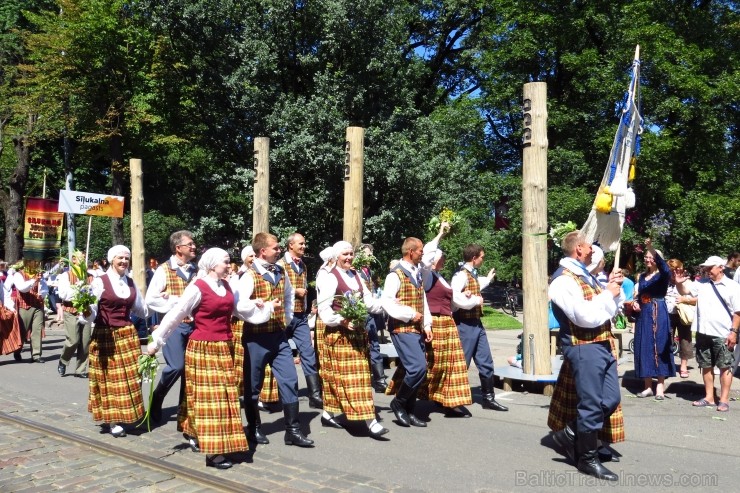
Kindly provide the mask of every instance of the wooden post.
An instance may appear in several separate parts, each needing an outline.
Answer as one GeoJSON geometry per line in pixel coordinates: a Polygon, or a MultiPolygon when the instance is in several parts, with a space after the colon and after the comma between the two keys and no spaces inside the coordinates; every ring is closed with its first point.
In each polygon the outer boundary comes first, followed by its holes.
{"type": "Polygon", "coordinates": [[[364,171],[364,127],[348,127],[346,131],[344,178],[345,182],[344,195],[344,217],[343,240],[350,242],[356,249],[362,242],[364,171]]]}
{"type": "Polygon", "coordinates": [[[542,82],[526,83],[523,90],[523,155],[522,202],[523,211],[522,234],[522,252],[524,303],[523,364],[524,373],[539,375],[551,374],[550,340],[548,327],[547,266],[547,128],[546,83],[542,82]]]}
{"type": "Polygon", "coordinates": [[[252,235],[262,232],[269,233],[269,157],[270,139],[267,137],[257,137],[254,141],[254,169],[255,167],[253,214],[253,228],[252,235]]]}
{"type": "Polygon", "coordinates": [[[146,279],[145,272],[146,268],[144,242],[143,221],[143,210],[144,206],[143,191],[143,184],[142,159],[130,159],[131,193],[131,250],[132,254],[131,263],[131,268],[132,276],[138,288],[145,294],[146,290],[146,279]]]}

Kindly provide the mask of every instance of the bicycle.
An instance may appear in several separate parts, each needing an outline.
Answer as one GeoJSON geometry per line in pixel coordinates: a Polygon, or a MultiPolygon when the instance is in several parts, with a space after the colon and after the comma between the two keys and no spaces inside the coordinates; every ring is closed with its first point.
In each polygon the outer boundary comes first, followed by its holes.
{"type": "Polygon", "coordinates": [[[515,288],[507,288],[505,292],[505,297],[504,302],[502,308],[505,313],[509,314],[514,317],[516,316],[518,303],[518,294],[515,288]]]}

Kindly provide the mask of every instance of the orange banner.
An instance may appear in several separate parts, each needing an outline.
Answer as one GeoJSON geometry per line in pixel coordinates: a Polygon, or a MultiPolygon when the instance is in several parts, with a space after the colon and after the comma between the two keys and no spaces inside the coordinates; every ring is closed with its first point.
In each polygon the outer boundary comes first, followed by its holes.
{"type": "Polygon", "coordinates": [[[124,197],[67,190],[60,190],[59,203],[59,211],[76,214],[112,217],[123,217],[124,213],[124,197]]]}

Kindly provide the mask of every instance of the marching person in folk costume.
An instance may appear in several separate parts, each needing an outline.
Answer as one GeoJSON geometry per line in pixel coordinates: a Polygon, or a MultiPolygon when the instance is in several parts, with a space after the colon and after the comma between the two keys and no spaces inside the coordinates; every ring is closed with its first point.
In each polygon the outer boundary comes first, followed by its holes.
{"type": "Polygon", "coordinates": [[[287,328],[287,337],[293,339],[298,351],[309,394],[309,407],[321,409],[323,405],[315,351],[311,342],[311,333],[308,323],[307,296],[308,290],[306,266],[303,260],[306,246],[304,237],[299,233],[295,232],[287,238],[287,250],[284,256],[277,263],[287,275],[293,288],[295,294],[292,319],[287,328]]]}
{"type": "MultiPolygon", "coordinates": [[[[323,395],[326,395],[329,390],[327,388],[327,378],[326,371],[329,366],[326,362],[327,354],[325,343],[325,331],[326,325],[318,314],[315,319],[315,350],[317,357],[322,386],[323,395]]],[[[332,293],[321,293],[321,286],[325,284],[323,278],[330,275],[336,263],[336,255],[333,247],[327,247],[321,251],[319,255],[323,262],[316,275],[316,283],[317,301],[322,300],[327,297],[333,297],[332,293]]]]}
{"type": "MultiPolygon", "coordinates": [[[[186,288],[196,276],[196,269],[192,262],[196,255],[196,246],[191,231],[182,230],[171,233],[169,241],[172,256],[155,270],[147,291],[145,300],[149,310],[159,313],[161,318],[178,304],[186,288]]],[[[161,372],[159,382],[153,393],[149,417],[155,422],[160,422],[162,418],[162,404],[168,392],[184,374],[185,362],[185,353],[189,338],[194,329],[193,319],[187,316],[179,324],[162,351],[165,361],[165,365],[161,372]]],[[[182,405],[185,395],[185,381],[181,378],[178,404],[182,405]]]]}
{"type": "MultiPolygon", "coordinates": [[[[241,342],[243,333],[243,321],[236,317],[232,317],[231,324],[232,336],[234,343],[234,369],[239,399],[241,407],[244,407],[244,395],[245,391],[244,378],[244,354],[245,356],[244,348],[241,342]]],[[[242,249],[240,254],[243,264],[231,280],[230,285],[235,289],[239,279],[250,269],[255,256],[252,246],[248,245],[242,249]]]]}
{"type": "Polygon", "coordinates": [[[248,424],[248,437],[257,443],[265,444],[270,442],[262,432],[257,403],[264,378],[265,366],[269,363],[277,379],[283,406],[286,428],[284,444],[305,447],[312,447],[314,442],[302,434],[299,420],[298,379],[286,330],[292,318],[294,293],[290,280],[281,267],[275,264],[280,256],[280,248],[276,236],[263,232],[256,235],[252,244],[256,257],[251,269],[240,280],[236,292],[238,309],[244,318],[243,344],[249,353],[249,367],[245,366],[244,374],[245,382],[250,382],[250,399],[245,399],[245,408],[248,424]]]}
{"type": "Polygon", "coordinates": [[[474,360],[479,373],[483,400],[482,408],[508,412],[508,408],[495,400],[494,381],[494,364],[486,332],[481,321],[483,300],[480,292],[487,287],[495,276],[495,269],[491,269],[486,277],[478,276],[477,269],[482,266],[485,256],[484,248],[477,244],[467,244],[463,250],[463,256],[464,264],[453,276],[451,283],[453,294],[453,303],[454,319],[456,323],[467,366],[474,360]]]}
{"type": "Polygon", "coordinates": [[[19,321],[17,315],[14,310],[14,303],[12,302],[10,290],[6,288],[6,283],[10,282],[4,269],[7,267],[7,263],[0,259],[0,354],[4,355],[6,354],[15,353],[21,349],[23,345],[21,338],[19,321]]]}
{"type": "MultiPolygon", "coordinates": [[[[12,277],[13,300],[15,305],[15,309],[19,319],[22,343],[30,337],[32,353],[30,363],[43,363],[42,356],[42,340],[44,328],[44,297],[48,291],[41,272],[34,275],[29,275],[23,261],[15,265],[16,269],[12,277]]],[[[21,361],[22,348],[13,353],[16,361],[21,361]]]]}
{"type": "MultiPolygon", "coordinates": [[[[560,325],[560,339],[563,349],[564,361],[551,405],[550,415],[577,410],[576,418],[554,434],[553,438],[565,451],[581,472],[604,480],[617,480],[618,476],[602,465],[598,451],[598,435],[610,422],[610,417],[619,408],[620,396],[616,359],[612,347],[611,319],[617,314],[619,303],[623,301],[621,287],[622,273],[616,269],[611,275],[604,289],[585,267],[591,263],[592,247],[582,232],[574,231],[566,235],[561,245],[566,257],[560,261],[560,267],[554,274],[548,293],[552,302],[553,312],[560,325]],[[576,396],[562,395],[556,398],[560,385],[574,385],[576,396]]],[[[623,441],[623,428],[610,430],[613,435],[622,436],[611,441],[623,441]]]]}
{"type": "Polygon", "coordinates": [[[131,253],[124,245],[116,245],[107,252],[110,266],[105,274],[92,280],[92,290],[98,301],[96,305],[91,306],[91,316],[87,318],[95,323],[89,350],[89,388],[88,411],[92,413],[94,421],[102,422],[105,427],[110,427],[110,433],[115,437],[125,436],[126,432],[121,425],[140,421],[145,416],[137,364],[141,349],[138,333],[129,318],[132,314],[145,319],[148,313],[142,294],[128,275],[131,253]]]}
{"type": "Polygon", "coordinates": [[[326,325],[324,333],[325,350],[327,354],[325,359],[324,410],[321,420],[323,426],[338,428],[344,427],[334,419],[338,415],[343,413],[348,421],[365,421],[370,435],[376,439],[389,431],[377,422],[374,404],[370,370],[368,366],[369,351],[368,336],[363,323],[359,325],[341,315],[342,299],[348,296],[356,297],[364,303],[370,313],[382,312],[382,306],[352,266],[354,251],[352,245],[344,240],[333,245],[337,260],[336,265],[329,275],[322,276],[316,283],[321,283],[319,289],[323,296],[319,301],[319,316],[326,325]]]}
{"type": "Polygon", "coordinates": [[[234,362],[234,342],[231,331],[231,318],[235,311],[235,299],[230,286],[225,280],[229,272],[230,260],[228,253],[220,248],[212,248],[205,252],[198,264],[199,272],[197,279],[186,287],[177,304],[167,313],[157,329],[152,334],[153,341],[147,346],[150,356],[169,342],[168,338],[176,333],[183,319],[192,318],[195,326],[188,340],[185,356],[185,398],[178,415],[178,426],[190,438],[191,450],[206,453],[206,466],[227,470],[233,465],[227,454],[249,450],[242,426],[234,362]]]}
{"type": "Polygon", "coordinates": [[[418,391],[426,376],[425,343],[432,342],[432,318],[428,308],[419,266],[423,253],[423,243],[417,238],[409,237],[404,240],[401,250],[402,256],[394,271],[390,272],[386,278],[382,298],[383,306],[389,317],[388,327],[393,343],[403,367],[395,371],[405,373],[400,386],[390,386],[386,392],[389,395],[396,394],[390,405],[400,426],[408,426],[427,427],[426,422],[413,415],[418,391]]]}
{"type": "MultiPolygon", "coordinates": [[[[453,290],[439,272],[445,267],[445,254],[438,248],[439,242],[449,228],[449,223],[442,222],[438,235],[424,246],[424,255],[421,262],[422,275],[427,301],[432,318],[432,328],[434,335],[431,345],[427,347],[427,383],[421,390],[429,399],[438,403],[444,408],[445,414],[451,417],[469,417],[470,413],[462,406],[473,404],[466,362],[457,327],[452,317],[452,304],[453,290]]],[[[472,296],[469,291],[463,294],[472,296]]]]}
{"type": "MultiPolygon", "coordinates": [[[[381,353],[378,335],[380,328],[385,326],[385,315],[382,311],[379,313],[369,314],[365,328],[368,335],[370,360],[370,364],[373,378],[372,385],[376,392],[383,393],[387,390],[386,376],[384,372],[384,368],[383,357],[381,353]]],[[[374,297],[376,289],[371,270],[369,266],[363,266],[357,270],[361,278],[370,289],[374,297]]],[[[369,258],[373,258],[373,246],[370,244],[364,244],[359,247],[365,256],[369,258]]]]}
{"type": "MultiPolygon", "coordinates": [[[[72,268],[57,275],[57,295],[62,306],[65,332],[65,339],[57,369],[60,376],[65,376],[68,365],[73,355],[76,355],[76,369],[74,375],[81,378],[88,378],[88,358],[91,335],[91,323],[82,317],[72,303],[75,293],[74,287],[78,282],[87,280],[77,278],[72,268]]],[[[71,257],[71,262],[75,265],[84,264],[85,257],[82,252],[77,251],[71,257]]],[[[86,273],[86,268],[81,270],[86,273]]]]}

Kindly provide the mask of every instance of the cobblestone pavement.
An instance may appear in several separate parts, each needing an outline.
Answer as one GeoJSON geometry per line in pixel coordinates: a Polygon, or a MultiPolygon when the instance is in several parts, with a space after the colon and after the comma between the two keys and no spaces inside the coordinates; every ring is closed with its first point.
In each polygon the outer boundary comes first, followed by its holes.
{"type": "MultiPolygon", "coordinates": [[[[263,446],[257,454],[250,452],[235,456],[238,462],[229,470],[221,471],[205,467],[205,455],[192,452],[172,422],[148,432],[144,429],[130,431],[127,437],[116,439],[93,424],[84,402],[59,403],[58,395],[47,398],[35,394],[7,391],[0,382],[0,411],[10,416],[61,429],[74,437],[95,442],[105,449],[125,448],[151,460],[151,468],[145,467],[143,462],[129,459],[120,454],[103,452],[88,446],[18,426],[0,417],[0,493],[44,491],[146,492],[175,491],[179,493],[218,490],[180,479],[174,474],[157,470],[158,463],[174,465],[241,485],[243,490],[249,489],[273,492],[382,492],[403,490],[392,483],[328,468],[317,468],[312,464],[299,462],[270,453],[263,446]]],[[[68,382],[83,384],[83,380],[66,377],[60,380],[56,374],[57,357],[52,357],[43,365],[18,365],[30,370],[41,368],[55,376],[48,387],[68,382]]],[[[52,348],[63,340],[61,331],[52,325],[44,342],[44,358],[48,358],[52,348]]],[[[11,365],[0,368],[0,376],[10,370],[11,365]]],[[[283,435],[276,435],[272,440],[281,441],[283,435]]],[[[29,391],[33,391],[36,384],[29,383],[29,391]]],[[[27,344],[23,356],[28,357],[27,344]]]]}
{"type": "MultiPolygon", "coordinates": [[[[447,419],[431,402],[419,401],[421,416],[430,421],[427,428],[402,428],[393,423],[389,396],[374,394],[379,416],[390,431],[387,441],[375,441],[358,431],[321,428],[318,411],[308,408],[304,382],[300,381],[301,419],[304,432],[317,442],[315,450],[284,446],[282,413],[262,414],[263,428],[272,442],[240,456],[234,467],[224,472],[205,467],[204,455],[192,453],[175,426],[176,391],[170,392],[165,403],[168,422],[149,431],[135,429],[128,437],[117,439],[95,427],[86,408],[87,380],[71,377],[60,378],[55,370],[64,335],[57,327],[49,327],[43,347],[44,364],[15,363],[11,355],[0,356],[0,492],[33,491],[175,492],[207,491],[336,492],[446,493],[452,491],[483,493],[531,490],[588,492],[608,486],[578,473],[552,443],[546,423],[549,398],[518,384],[513,392],[496,391],[497,399],[511,408],[507,414],[484,410],[477,403],[470,406],[471,419],[447,419]],[[55,432],[58,428],[70,436],[55,432]]],[[[666,401],[633,398],[641,383],[634,379],[631,354],[626,352],[619,370],[627,440],[615,447],[622,461],[610,467],[623,478],[618,491],[651,491],[634,483],[647,481],[682,491],[698,486],[718,487],[731,491],[740,483],[740,471],[726,465],[740,459],[733,432],[740,410],[736,400],[740,386],[734,383],[730,413],[718,413],[711,408],[691,408],[691,402],[702,395],[701,377],[692,360],[690,379],[669,378],[666,401]]],[[[488,336],[497,366],[505,365],[506,357],[514,352],[519,331],[490,331],[488,336]]],[[[475,402],[480,402],[477,370],[472,366],[469,376],[475,402]]],[[[30,357],[27,346],[23,358],[30,357]]]]}

